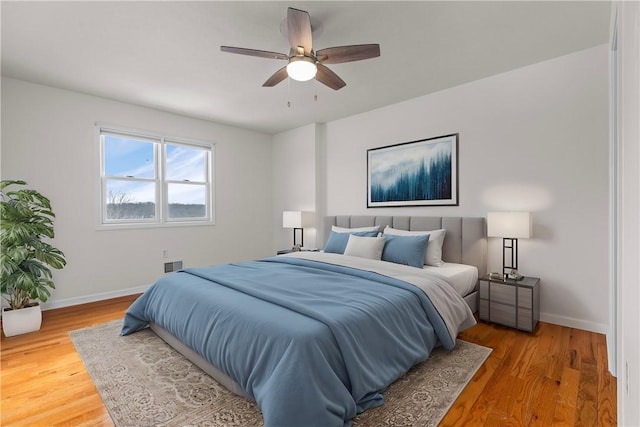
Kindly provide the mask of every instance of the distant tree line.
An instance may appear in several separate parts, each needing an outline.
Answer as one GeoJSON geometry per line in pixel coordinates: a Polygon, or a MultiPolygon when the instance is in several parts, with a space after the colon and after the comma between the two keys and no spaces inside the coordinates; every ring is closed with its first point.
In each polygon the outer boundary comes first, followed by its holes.
{"type": "MultiPolygon", "coordinates": [[[[155,203],[151,202],[126,202],[122,203],[107,203],[107,217],[110,219],[146,219],[155,217],[155,203]]],[[[204,204],[186,204],[172,203],[168,205],[169,215],[170,218],[197,218],[204,217],[206,213],[206,208],[204,204]]]]}
{"type": "Polygon", "coordinates": [[[397,173],[397,177],[394,183],[388,187],[384,187],[378,183],[372,183],[371,194],[371,202],[407,201],[449,199],[452,197],[451,158],[451,153],[441,153],[436,156],[432,157],[429,163],[429,168],[425,167],[425,163],[421,161],[412,168],[404,168],[397,173]]]}

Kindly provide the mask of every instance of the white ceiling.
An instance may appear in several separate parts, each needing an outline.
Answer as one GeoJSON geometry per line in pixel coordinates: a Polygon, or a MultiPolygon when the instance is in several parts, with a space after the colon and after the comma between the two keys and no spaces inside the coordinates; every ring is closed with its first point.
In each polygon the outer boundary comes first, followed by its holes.
{"type": "Polygon", "coordinates": [[[314,122],[327,122],[608,42],[610,2],[447,2],[425,1],[397,2],[330,2],[326,1],[294,2],[210,2],[202,1],[148,2],[1,2],[1,43],[2,75],[269,133],[276,133],[314,122]],[[380,43],[381,57],[364,61],[329,66],[348,83],[345,88],[335,92],[314,81],[304,83],[286,80],[274,88],[262,88],[262,83],[286,62],[282,61],[222,53],[219,46],[226,45],[288,53],[288,41],[279,31],[289,6],[309,11],[314,29],[314,49],[351,44],[380,43]]]}

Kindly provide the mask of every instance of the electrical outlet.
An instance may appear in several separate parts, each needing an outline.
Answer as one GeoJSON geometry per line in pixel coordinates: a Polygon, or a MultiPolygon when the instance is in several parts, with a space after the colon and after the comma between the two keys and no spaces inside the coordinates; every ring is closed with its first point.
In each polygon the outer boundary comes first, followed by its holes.
{"type": "Polygon", "coordinates": [[[629,392],[629,383],[630,379],[629,370],[629,362],[627,361],[625,361],[625,371],[626,381],[625,379],[626,393],[627,397],[631,396],[630,395],[629,392]]]}
{"type": "Polygon", "coordinates": [[[162,252],[162,257],[163,259],[167,259],[168,257],[168,251],[167,249],[163,249],[162,252]]]}

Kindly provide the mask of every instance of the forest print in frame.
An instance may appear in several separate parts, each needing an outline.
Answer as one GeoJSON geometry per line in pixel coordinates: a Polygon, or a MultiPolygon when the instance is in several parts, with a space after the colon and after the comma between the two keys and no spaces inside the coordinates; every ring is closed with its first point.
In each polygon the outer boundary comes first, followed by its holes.
{"type": "Polygon", "coordinates": [[[367,207],[422,206],[458,206],[458,133],[377,148],[367,150],[367,207]]]}

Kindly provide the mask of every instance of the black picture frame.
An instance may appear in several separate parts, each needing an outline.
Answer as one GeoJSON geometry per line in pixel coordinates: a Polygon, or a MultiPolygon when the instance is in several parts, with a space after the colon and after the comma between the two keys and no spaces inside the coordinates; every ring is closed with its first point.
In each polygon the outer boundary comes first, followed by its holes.
{"type": "Polygon", "coordinates": [[[459,133],[446,135],[375,148],[367,149],[367,208],[421,206],[458,206],[458,153],[459,133]]]}

